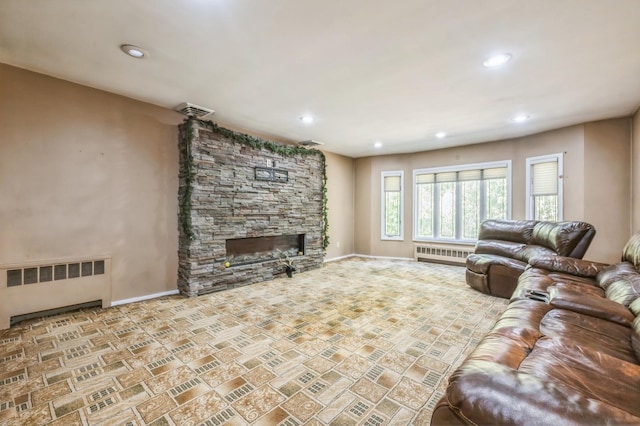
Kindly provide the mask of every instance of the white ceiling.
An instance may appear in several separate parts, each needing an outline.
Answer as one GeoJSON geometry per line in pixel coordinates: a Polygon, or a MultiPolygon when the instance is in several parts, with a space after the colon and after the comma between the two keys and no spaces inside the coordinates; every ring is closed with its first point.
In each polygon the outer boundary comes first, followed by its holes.
{"type": "Polygon", "coordinates": [[[633,114],[640,103],[640,0],[397,0],[19,0],[0,0],[0,62],[2,62],[170,108],[186,101],[215,109],[214,122],[294,141],[313,139],[323,142],[325,150],[354,157],[425,150],[508,138],[584,122],[633,114]],[[511,52],[513,60],[500,69],[486,69],[480,64],[490,53],[511,52]],[[139,61],[123,54],[118,47],[128,42],[148,50],[150,57],[139,61]],[[520,112],[532,116],[527,123],[516,124],[509,119],[520,112]],[[309,126],[298,119],[304,114],[312,114],[316,120],[309,126]],[[441,141],[433,135],[442,130],[450,135],[441,141]],[[372,148],[375,141],[384,143],[381,149],[372,148]]]}

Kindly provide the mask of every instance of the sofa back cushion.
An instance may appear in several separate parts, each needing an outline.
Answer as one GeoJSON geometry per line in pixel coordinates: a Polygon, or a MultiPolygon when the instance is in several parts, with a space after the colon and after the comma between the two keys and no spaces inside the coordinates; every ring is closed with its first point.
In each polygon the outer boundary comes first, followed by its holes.
{"type": "Polygon", "coordinates": [[[605,290],[614,282],[626,277],[630,275],[637,275],[638,273],[632,264],[628,262],[620,262],[615,264],[607,266],[598,273],[595,278],[598,284],[601,288],[605,290]]]}
{"type": "Polygon", "coordinates": [[[477,240],[499,240],[525,244],[528,244],[531,239],[534,227],[537,221],[525,220],[490,220],[492,219],[482,222],[477,240]]]}
{"type": "Polygon", "coordinates": [[[633,264],[636,269],[640,266],[640,231],[638,231],[630,238],[623,249],[622,260],[633,264]]]}
{"type": "Polygon", "coordinates": [[[636,273],[637,274],[629,275],[613,282],[608,286],[605,293],[607,298],[628,307],[637,299],[640,297],[640,274],[636,273]]]}
{"type": "Polygon", "coordinates": [[[582,258],[586,252],[595,234],[595,230],[592,225],[584,222],[574,221],[570,222],[539,222],[535,224],[532,235],[531,244],[547,247],[559,255],[577,258],[582,258]]]}
{"type": "Polygon", "coordinates": [[[552,256],[556,256],[556,252],[553,250],[544,246],[536,245],[526,245],[522,250],[518,252],[515,258],[524,262],[527,262],[531,259],[539,257],[552,256]]]}

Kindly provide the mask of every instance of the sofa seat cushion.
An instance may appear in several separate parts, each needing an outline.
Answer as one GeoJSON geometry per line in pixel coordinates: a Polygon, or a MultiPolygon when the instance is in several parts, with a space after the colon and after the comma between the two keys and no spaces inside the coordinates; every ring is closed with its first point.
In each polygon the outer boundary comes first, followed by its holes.
{"type": "Polygon", "coordinates": [[[617,302],[595,294],[587,295],[583,294],[579,289],[559,285],[555,285],[548,288],[548,303],[553,307],[590,316],[590,317],[599,318],[629,327],[634,320],[634,316],[630,310],[622,304],[617,302]]]}
{"type": "Polygon", "coordinates": [[[512,295],[511,300],[516,300],[524,298],[527,290],[535,290],[543,292],[548,292],[549,287],[556,286],[569,290],[573,290],[588,295],[596,295],[601,297],[605,297],[605,291],[599,287],[594,279],[556,272],[552,272],[544,269],[534,268],[529,267],[525,270],[518,280],[518,284],[512,295]]]}
{"type": "Polygon", "coordinates": [[[638,401],[640,394],[640,366],[635,362],[626,361],[610,355],[606,351],[592,349],[592,347],[579,344],[572,338],[554,338],[544,337],[537,342],[535,347],[519,367],[518,371],[530,374],[539,379],[576,392],[588,399],[620,409],[640,419],[640,405],[638,401]]]}
{"type": "Polygon", "coordinates": [[[539,328],[542,318],[553,308],[549,305],[528,299],[521,299],[523,300],[512,301],[500,317],[494,326],[491,333],[496,333],[516,339],[520,339],[524,335],[532,335],[537,340],[541,335],[539,328]]]}
{"type": "Polygon", "coordinates": [[[604,319],[593,317],[589,315],[562,309],[551,309],[543,318],[540,324],[540,333],[547,338],[571,341],[575,348],[581,352],[597,352],[630,363],[637,363],[630,342],[630,335],[631,331],[629,327],[604,319]]]}

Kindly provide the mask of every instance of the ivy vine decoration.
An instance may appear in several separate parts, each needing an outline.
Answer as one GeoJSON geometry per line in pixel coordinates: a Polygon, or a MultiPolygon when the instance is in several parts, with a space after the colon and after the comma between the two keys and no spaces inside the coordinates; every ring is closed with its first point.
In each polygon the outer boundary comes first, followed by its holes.
{"type": "Polygon", "coordinates": [[[234,142],[256,149],[265,149],[284,157],[316,155],[320,156],[322,176],[322,204],[321,211],[323,224],[322,236],[323,250],[329,246],[328,225],[326,156],[320,150],[278,144],[271,141],[263,140],[253,136],[232,131],[207,120],[199,120],[194,117],[188,117],[184,122],[183,128],[186,129],[181,134],[185,141],[184,166],[185,188],[179,201],[180,208],[179,219],[184,235],[191,240],[195,239],[191,221],[191,197],[193,189],[193,183],[196,173],[191,148],[194,135],[193,128],[194,122],[198,122],[201,126],[234,142]]]}
{"type": "Polygon", "coordinates": [[[191,150],[194,130],[190,119],[185,121],[185,125],[181,128],[180,136],[184,141],[185,148],[184,157],[183,168],[182,172],[184,173],[185,185],[179,199],[179,222],[183,232],[183,235],[191,241],[195,240],[195,235],[193,231],[191,220],[191,213],[192,207],[191,202],[191,198],[193,190],[193,182],[196,175],[196,171],[191,150]]]}

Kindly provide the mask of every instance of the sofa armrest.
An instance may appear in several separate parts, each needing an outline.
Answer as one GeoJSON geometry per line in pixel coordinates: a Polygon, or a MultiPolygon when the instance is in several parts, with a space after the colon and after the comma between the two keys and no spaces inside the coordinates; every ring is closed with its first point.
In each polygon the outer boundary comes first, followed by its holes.
{"type": "Polygon", "coordinates": [[[468,256],[466,260],[466,268],[476,273],[487,274],[492,266],[500,265],[518,271],[523,272],[528,263],[526,263],[512,258],[489,254],[475,254],[475,253],[468,256]]]}
{"type": "Polygon", "coordinates": [[[627,327],[631,327],[635,317],[632,312],[623,305],[619,303],[609,299],[595,295],[588,295],[554,286],[548,287],[549,297],[549,304],[555,308],[563,309],[616,323],[627,327]]]}
{"type": "Polygon", "coordinates": [[[528,263],[533,267],[547,270],[553,272],[559,272],[586,278],[595,278],[598,273],[606,267],[609,266],[607,264],[569,257],[559,256],[542,256],[529,259],[528,263]]]}

